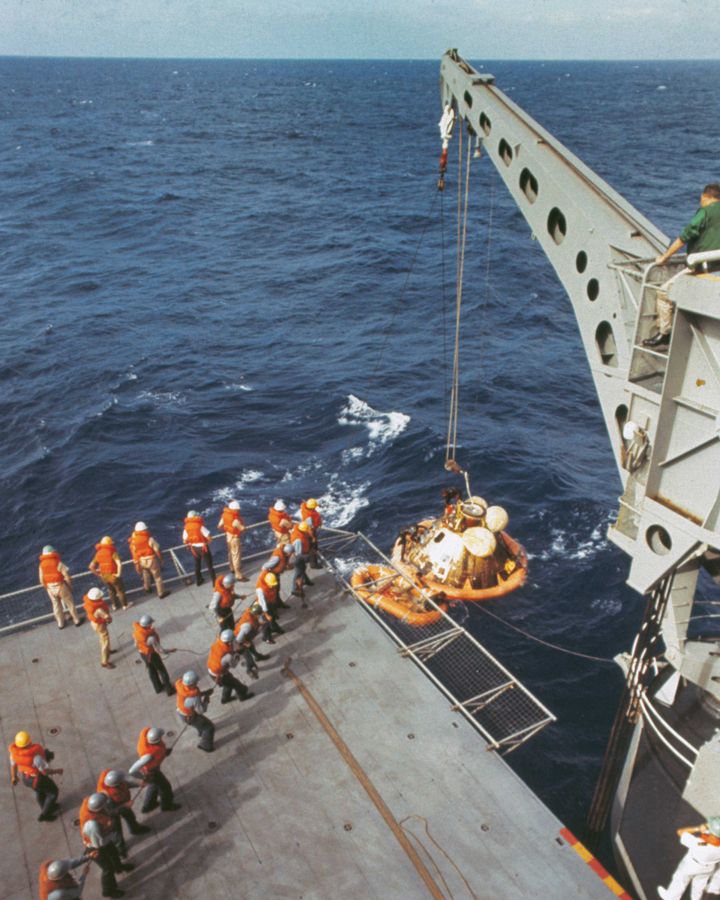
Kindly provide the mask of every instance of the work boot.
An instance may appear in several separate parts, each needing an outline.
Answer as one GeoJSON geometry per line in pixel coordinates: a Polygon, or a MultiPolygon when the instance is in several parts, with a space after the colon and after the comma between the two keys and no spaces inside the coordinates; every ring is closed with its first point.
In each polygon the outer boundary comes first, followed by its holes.
{"type": "Polygon", "coordinates": [[[131,835],[135,836],[152,832],[152,827],[139,823],[130,829],[131,835]]]}
{"type": "Polygon", "coordinates": [[[82,618],[77,621],[74,622],[75,627],[78,627],[82,625],[84,620],[82,618]]]}
{"type": "Polygon", "coordinates": [[[173,802],[172,802],[166,806],[162,806],[161,811],[173,812],[181,809],[183,805],[173,802]]]}
{"type": "Polygon", "coordinates": [[[284,634],[286,630],[281,627],[277,622],[273,622],[274,627],[273,629],[275,633],[280,634],[284,634]]]}
{"type": "Polygon", "coordinates": [[[130,863],[123,863],[119,868],[120,873],[121,872],[129,872],[134,870],[135,866],[134,864],[130,863]]]}
{"type": "Polygon", "coordinates": [[[314,582],[308,578],[307,579],[307,575],[304,579],[304,584],[308,586],[314,586],[314,582]]]}
{"type": "Polygon", "coordinates": [[[255,651],[255,658],[262,661],[268,660],[270,658],[270,654],[263,654],[257,651],[255,651]]]}
{"type": "Polygon", "coordinates": [[[284,609],[291,609],[291,606],[283,601],[278,599],[277,604],[278,607],[284,609]]]}
{"type": "Polygon", "coordinates": [[[40,822],[51,822],[56,820],[58,816],[57,812],[49,812],[47,813],[42,813],[38,816],[37,820],[40,822]]]}
{"type": "Polygon", "coordinates": [[[259,673],[257,668],[256,668],[249,670],[249,675],[252,679],[257,680],[259,677],[259,673]]]}
{"type": "Polygon", "coordinates": [[[204,579],[201,577],[199,577],[196,582],[197,586],[201,586],[204,582],[204,579]]]}
{"type": "Polygon", "coordinates": [[[160,599],[164,599],[166,597],[171,594],[171,590],[164,590],[159,596],[160,599]]]}
{"type": "Polygon", "coordinates": [[[642,341],[642,346],[653,348],[661,347],[669,345],[670,339],[670,333],[659,333],[642,341]]]}
{"type": "Polygon", "coordinates": [[[103,891],[103,897],[114,898],[120,898],[124,896],[126,892],[121,889],[116,887],[107,891],[103,891]]]}
{"type": "Polygon", "coordinates": [[[106,662],[108,663],[101,663],[102,667],[109,669],[113,669],[116,667],[114,663],[110,662],[106,662]]]}
{"type": "Polygon", "coordinates": [[[225,704],[233,702],[236,698],[234,695],[227,698],[221,698],[221,704],[225,704]]]}
{"type": "Polygon", "coordinates": [[[166,688],[166,692],[167,696],[172,696],[176,694],[176,688],[172,685],[168,685],[166,688]]]}
{"type": "Polygon", "coordinates": [[[255,696],[254,692],[248,691],[247,691],[240,697],[240,701],[243,702],[254,697],[255,696]]]}
{"type": "Polygon", "coordinates": [[[205,752],[210,753],[214,752],[214,746],[210,745],[206,745],[201,742],[197,746],[197,747],[205,752]]]}

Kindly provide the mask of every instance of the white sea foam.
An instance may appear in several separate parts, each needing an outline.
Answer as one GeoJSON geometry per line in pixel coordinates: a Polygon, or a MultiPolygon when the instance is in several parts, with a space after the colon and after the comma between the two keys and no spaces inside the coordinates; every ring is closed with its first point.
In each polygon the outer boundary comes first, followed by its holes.
{"type": "Polygon", "coordinates": [[[142,391],[138,396],[138,400],[149,400],[158,405],[167,405],[172,404],[183,405],[187,402],[185,397],[180,391],[142,391]]]}
{"type": "Polygon", "coordinates": [[[606,542],[604,531],[604,522],[595,527],[588,537],[569,530],[555,528],[550,531],[550,545],[540,552],[528,556],[542,560],[547,560],[558,558],[569,560],[584,560],[593,557],[602,549],[606,542]]]}
{"type": "Polygon", "coordinates": [[[263,475],[261,471],[254,469],[247,469],[241,473],[240,477],[235,481],[233,485],[221,488],[214,491],[211,496],[215,506],[220,502],[224,503],[237,498],[237,494],[242,494],[243,489],[247,485],[262,479],[263,475]]]}
{"type": "MultiPolygon", "coordinates": [[[[375,449],[397,438],[406,428],[410,420],[410,416],[398,411],[384,412],[375,410],[366,402],[351,394],[347,399],[345,406],[341,409],[337,424],[344,425],[363,425],[367,428],[369,440],[367,455],[371,455],[375,449]]],[[[349,458],[357,458],[357,454],[349,458]]]]}
{"type": "Polygon", "coordinates": [[[127,142],[127,146],[133,147],[142,146],[153,146],[155,142],[149,139],[149,140],[140,141],[132,142],[127,142]]]}
{"type": "Polygon", "coordinates": [[[229,383],[224,385],[224,389],[228,391],[242,391],[249,392],[253,390],[252,387],[243,383],[229,383]]]}
{"type": "Polygon", "coordinates": [[[358,485],[352,485],[340,479],[337,475],[333,475],[324,493],[317,498],[324,522],[328,526],[336,528],[343,528],[350,524],[358,512],[369,505],[369,500],[366,493],[370,486],[369,480],[358,485]]]}

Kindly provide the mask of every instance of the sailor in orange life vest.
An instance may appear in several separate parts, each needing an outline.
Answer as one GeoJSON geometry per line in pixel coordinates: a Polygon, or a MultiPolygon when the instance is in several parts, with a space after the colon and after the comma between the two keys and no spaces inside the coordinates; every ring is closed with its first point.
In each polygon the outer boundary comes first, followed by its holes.
{"type": "Polygon", "coordinates": [[[175,684],[177,696],[177,715],[183,722],[196,730],[200,739],[197,747],[206,752],[214,752],[214,741],[215,727],[211,720],[204,715],[207,709],[213,689],[202,691],[198,687],[199,677],[195,671],[189,669],[175,684]]]}
{"type": "Polygon", "coordinates": [[[159,635],[154,626],[154,618],[145,613],[138,621],[133,623],[133,637],[137,650],[146,666],[150,680],[156,693],[160,693],[164,690],[171,697],[175,692],[160,654],[164,652],[162,648],[159,635]]]}
{"type": "Polygon", "coordinates": [[[310,567],[314,569],[318,569],[322,568],[318,556],[318,531],[322,524],[322,518],[318,509],[318,501],[314,498],[310,498],[300,504],[300,515],[301,521],[307,523],[310,529],[311,544],[309,556],[310,567]]]}
{"type": "Polygon", "coordinates": [[[677,830],[682,845],[687,848],[687,852],[678,865],[668,887],[657,886],[657,893],[664,900],[680,900],[685,896],[686,888],[690,886],[690,900],[701,900],[710,881],[720,861],[720,816],[709,818],[707,822],[698,826],[681,828],[677,830]]]}
{"type": "Polygon", "coordinates": [[[154,581],[157,595],[161,598],[168,596],[170,591],[165,591],[162,576],[162,555],[159,544],[151,534],[146,524],[142,521],[138,521],[128,541],[133,561],[137,574],[141,576],[145,593],[150,594],[152,590],[152,581],[154,581]]]}
{"type": "Polygon", "coordinates": [[[132,809],[132,800],[130,789],[140,787],[140,783],[130,778],[121,770],[113,769],[104,769],[98,778],[96,790],[109,796],[108,812],[117,818],[118,847],[121,857],[125,857],[127,853],[122,827],[121,819],[126,823],[131,835],[139,835],[151,832],[151,827],[139,823],[132,809]]]}
{"type": "Polygon", "coordinates": [[[244,654],[246,669],[249,676],[256,679],[260,676],[255,660],[265,661],[270,658],[269,655],[260,653],[254,646],[254,639],[257,635],[261,626],[261,618],[265,618],[269,622],[269,616],[263,612],[259,602],[255,601],[242,614],[235,628],[236,642],[240,653],[244,654]]]}
{"type": "Polygon", "coordinates": [[[268,520],[272,529],[278,538],[285,533],[289,533],[292,528],[292,521],[286,510],[286,505],[282,499],[277,499],[274,504],[268,511],[268,520]]]}
{"type": "Polygon", "coordinates": [[[201,566],[204,558],[206,567],[212,581],[216,580],[211,551],[209,546],[213,536],[205,526],[203,517],[196,510],[190,510],[184,520],[183,541],[189,548],[194,558],[196,582],[198,586],[204,583],[201,573],[201,566]]]}
{"type": "Polygon", "coordinates": [[[101,655],[101,665],[106,668],[116,668],[109,658],[111,652],[110,642],[108,626],[112,621],[109,607],[100,589],[96,588],[91,588],[83,599],[85,611],[92,627],[98,635],[100,643],[101,655]]]}
{"type": "Polygon", "coordinates": [[[40,864],[38,876],[38,892],[39,900],[76,900],[81,897],[83,888],[87,875],[87,868],[77,881],[69,871],[84,864],[89,867],[89,861],[85,855],[72,859],[63,859],[47,860],[40,864]]]}
{"type": "Polygon", "coordinates": [[[130,775],[141,777],[144,783],[148,785],[141,812],[147,813],[158,807],[158,794],[162,811],[174,811],[180,809],[181,805],[175,803],[172,787],[160,768],[162,763],[172,752],[172,748],[167,748],[163,740],[164,730],[156,727],[149,727],[142,730],[138,738],[137,750],[139,757],[129,770],[130,775]]]}
{"type": "Polygon", "coordinates": [[[295,555],[294,582],[294,587],[292,594],[301,598],[303,608],[308,607],[305,599],[304,586],[308,585],[312,586],[313,582],[308,577],[306,572],[311,546],[310,526],[304,521],[295,525],[291,534],[291,541],[295,555]]]}
{"type": "Polygon", "coordinates": [[[83,620],[77,613],[72,592],[72,582],[68,568],[61,560],[58,552],[50,545],[45,545],[39,558],[38,581],[45,587],[51,601],[54,615],[59,629],[65,628],[65,617],[66,611],[76,626],[81,625],[83,620]]]}
{"type": "Polygon", "coordinates": [[[125,609],[134,604],[127,601],[124,583],[121,576],[122,570],[122,562],[111,537],[104,535],[99,544],[95,545],[96,553],[89,565],[90,571],[97,575],[106,584],[115,611],[121,607],[125,609]]]}
{"type": "Polygon", "coordinates": [[[243,683],[232,674],[230,670],[236,667],[239,660],[238,648],[235,642],[235,636],[232,630],[228,629],[223,631],[210,648],[207,663],[208,672],[216,685],[222,687],[221,704],[230,703],[234,698],[234,693],[241,702],[254,696],[243,683]]]}
{"type": "Polygon", "coordinates": [[[247,580],[242,571],[242,548],[241,535],[245,528],[245,524],[240,512],[240,503],[233,498],[223,510],[221,517],[218,523],[218,527],[225,531],[228,551],[228,560],[231,571],[239,581],[247,580]]]}
{"type": "Polygon", "coordinates": [[[219,626],[219,631],[234,628],[234,623],[233,607],[237,599],[242,599],[234,592],[235,576],[231,573],[227,573],[215,579],[214,592],[209,607],[215,613],[219,626]]]}
{"type": "Polygon", "coordinates": [[[118,848],[117,819],[112,813],[109,797],[103,792],[96,792],[83,799],[79,814],[79,823],[82,840],[86,848],[86,855],[98,865],[102,873],[101,877],[102,893],[104,897],[122,897],[125,892],[117,888],[116,873],[132,871],[135,865],[122,862],[118,848]]]}
{"type": "Polygon", "coordinates": [[[274,573],[261,570],[260,574],[256,583],[256,602],[264,615],[263,640],[267,643],[275,643],[271,633],[283,634],[284,630],[277,621],[278,578],[274,573]]]}
{"type": "Polygon", "coordinates": [[[278,543],[268,560],[262,564],[262,571],[271,572],[278,578],[276,607],[286,609],[290,609],[289,605],[283,602],[280,591],[280,576],[288,567],[294,551],[291,543],[289,534],[285,533],[278,538],[278,543]]]}
{"type": "Polygon", "coordinates": [[[35,792],[37,802],[41,809],[38,821],[55,821],[59,811],[57,800],[59,792],[57,785],[49,776],[55,774],[62,774],[63,769],[53,769],[48,766],[55,756],[52,752],[33,742],[27,732],[21,731],[15,735],[14,742],[9,745],[11,783],[14,787],[18,782],[18,773],[26,787],[30,788],[35,792]]]}

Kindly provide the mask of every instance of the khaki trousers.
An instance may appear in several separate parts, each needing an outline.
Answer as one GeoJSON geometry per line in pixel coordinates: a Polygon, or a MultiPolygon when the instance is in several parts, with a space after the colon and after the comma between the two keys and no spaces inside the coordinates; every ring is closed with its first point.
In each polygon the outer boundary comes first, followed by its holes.
{"type": "Polygon", "coordinates": [[[157,557],[154,555],[139,558],[140,573],[142,577],[144,589],[147,593],[151,590],[152,580],[154,581],[158,597],[164,592],[164,588],[160,564],[157,557]]]}
{"type": "Polygon", "coordinates": [[[75,624],[79,624],[80,620],[76,610],[71,589],[64,581],[58,583],[46,585],[46,589],[52,604],[53,611],[58,627],[63,628],[65,624],[65,608],[75,624]]]}
{"type": "Polygon", "coordinates": [[[127,608],[127,601],[124,584],[121,576],[113,575],[103,575],[99,576],[107,586],[111,601],[114,609],[127,608]]]}
{"type": "Polygon", "coordinates": [[[242,550],[241,535],[226,534],[228,554],[228,558],[230,569],[237,578],[243,578],[242,567],[242,550]]]}
{"type": "Polygon", "coordinates": [[[101,664],[105,665],[109,662],[110,652],[110,641],[108,628],[107,624],[102,623],[91,622],[92,627],[98,635],[100,643],[101,659],[101,664]]]}
{"type": "Polygon", "coordinates": [[[674,308],[673,303],[669,300],[666,291],[658,291],[656,295],[656,310],[658,329],[661,334],[669,334],[672,328],[674,308]]]}

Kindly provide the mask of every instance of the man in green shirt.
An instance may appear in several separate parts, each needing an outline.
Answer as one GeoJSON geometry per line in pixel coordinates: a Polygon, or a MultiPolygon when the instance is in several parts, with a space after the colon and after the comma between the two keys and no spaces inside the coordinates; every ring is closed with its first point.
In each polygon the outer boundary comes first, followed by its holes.
{"type": "MultiPolygon", "coordinates": [[[[716,250],[720,250],[720,184],[714,183],[705,186],[700,197],[700,207],[691,220],[662,255],[657,257],[656,264],[663,265],[686,244],[688,254],[716,250]]],[[[643,341],[643,346],[654,348],[664,347],[669,344],[673,313],[673,308],[664,290],[659,290],[657,296],[656,305],[659,331],[656,335],[643,341]]]]}

